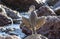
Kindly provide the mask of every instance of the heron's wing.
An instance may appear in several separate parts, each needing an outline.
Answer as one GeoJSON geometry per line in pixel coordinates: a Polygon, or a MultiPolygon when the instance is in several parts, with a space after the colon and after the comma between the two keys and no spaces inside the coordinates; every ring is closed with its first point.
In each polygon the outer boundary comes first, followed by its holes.
{"type": "Polygon", "coordinates": [[[36,27],[38,29],[43,25],[44,25],[46,20],[45,17],[39,17],[41,18],[37,18],[37,22],[36,27]]]}
{"type": "Polygon", "coordinates": [[[28,18],[22,17],[22,21],[26,27],[30,28],[30,23],[28,18]]]}

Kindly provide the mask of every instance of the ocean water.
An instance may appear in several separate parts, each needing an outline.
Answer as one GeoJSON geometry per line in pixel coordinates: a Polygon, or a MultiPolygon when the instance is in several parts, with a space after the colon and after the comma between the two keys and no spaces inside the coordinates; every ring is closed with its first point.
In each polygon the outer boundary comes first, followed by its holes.
{"type": "MultiPolygon", "coordinates": [[[[0,29],[0,35],[6,36],[10,34],[11,33],[16,35],[22,39],[23,38],[26,36],[22,31],[20,28],[20,24],[11,24],[9,25],[4,26],[6,27],[2,27],[4,30],[9,29],[15,29],[15,30],[8,33],[4,32],[3,33],[0,29]]],[[[21,13],[20,15],[25,17],[28,18],[29,16],[29,14],[25,13],[21,13]]],[[[20,23],[21,23],[21,22],[20,21],[20,23]]]]}
{"type": "MultiPolygon", "coordinates": [[[[26,36],[22,31],[20,28],[20,24],[12,24],[14,25],[9,25],[5,27],[2,28],[6,29],[10,29],[9,28],[13,29],[14,27],[15,30],[11,32],[10,33],[17,35],[19,37],[24,38],[26,36]]],[[[9,35],[9,33],[2,32],[0,32],[0,35],[7,36],[5,35],[9,35]]]]}

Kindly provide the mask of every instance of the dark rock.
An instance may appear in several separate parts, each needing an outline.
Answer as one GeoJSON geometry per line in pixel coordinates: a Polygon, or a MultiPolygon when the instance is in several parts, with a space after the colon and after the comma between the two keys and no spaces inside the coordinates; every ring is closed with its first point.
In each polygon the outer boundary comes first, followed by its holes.
{"type": "Polygon", "coordinates": [[[0,26],[3,27],[5,25],[11,24],[11,20],[6,17],[5,16],[0,14],[0,26]]]}
{"type": "Polygon", "coordinates": [[[7,15],[4,9],[3,8],[2,9],[0,5],[0,26],[2,26],[6,25],[11,24],[11,21],[7,15]]]}
{"type": "Polygon", "coordinates": [[[6,29],[5,28],[1,28],[0,31],[1,32],[5,32],[6,29]]]}
{"type": "Polygon", "coordinates": [[[7,31],[14,31],[14,29],[12,28],[6,28],[7,31]]]}
{"type": "Polygon", "coordinates": [[[9,35],[14,35],[18,36],[18,34],[14,32],[8,32],[9,35]]]}
{"type": "Polygon", "coordinates": [[[50,6],[52,6],[56,4],[59,0],[46,0],[47,4],[50,6]]]}
{"type": "MultiPolygon", "coordinates": [[[[0,5],[2,10],[3,10],[6,15],[11,19],[13,19],[11,20],[15,23],[20,23],[20,19],[21,17],[19,13],[19,12],[13,10],[3,5],[0,5]]],[[[0,9],[0,11],[1,11],[1,10],[0,9]]]]}
{"type": "Polygon", "coordinates": [[[23,11],[28,11],[29,7],[29,6],[34,5],[36,6],[36,9],[43,5],[42,3],[40,4],[39,4],[34,0],[8,0],[10,1],[6,0],[1,0],[2,2],[2,4],[6,5],[11,8],[16,10],[23,11]]]}
{"type": "Polygon", "coordinates": [[[14,30],[13,28],[6,28],[5,32],[7,33],[11,31],[15,31],[14,30]]]}
{"type": "Polygon", "coordinates": [[[11,36],[5,36],[5,39],[22,39],[20,37],[13,35],[9,35],[11,36]]]}
{"type": "Polygon", "coordinates": [[[0,36],[0,39],[4,39],[4,36],[0,36]]]}
{"type": "Polygon", "coordinates": [[[53,6],[54,8],[53,9],[57,15],[60,15],[60,0],[53,6]]]}
{"type": "Polygon", "coordinates": [[[60,7],[58,7],[54,9],[55,12],[59,17],[60,13],[60,7]]]}
{"type": "Polygon", "coordinates": [[[22,39],[20,37],[13,35],[9,35],[5,36],[0,36],[0,39],[22,39]]]}
{"type": "Polygon", "coordinates": [[[53,11],[54,10],[49,7],[49,6],[45,5],[47,6],[43,6],[38,9],[36,13],[37,13],[38,16],[56,16],[55,12],[53,11]]]}
{"type": "Polygon", "coordinates": [[[39,34],[34,34],[32,35],[31,35],[25,38],[26,39],[49,39],[47,38],[46,37],[39,34]]]}
{"type": "Polygon", "coordinates": [[[22,32],[26,34],[27,35],[31,35],[32,33],[32,31],[26,27],[21,24],[20,27],[22,30],[22,32]]]}
{"type": "Polygon", "coordinates": [[[54,9],[58,7],[60,7],[60,0],[53,6],[54,9]]]}
{"type": "MultiPolygon", "coordinates": [[[[48,37],[48,39],[59,39],[60,37],[60,33],[59,35],[60,29],[60,16],[45,16],[47,17],[46,22],[41,28],[37,30],[37,33],[39,34],[46,35],[44,36],[48,37]]],[[[32,31],[31,33],[31,29],[30,32],[28,28],[27,29],[25,25],[25,27],[21,26],[22,28],[21,27],[22,31],[26,31],[23,33],[27,33],[28,36],[28,30],[30,35],[31,35],[32,31]],[[24,29],[23,30],[23,28],[24,28],[24,29]]]]}
{"type": "Polygon", "coordinates": [[[18,19],[19,18],[18,14],[19,16],[19,12],[13,10],[3,5],[0,6],[6,11],[7,16],[11,17],[13,19],[18,19]]]}

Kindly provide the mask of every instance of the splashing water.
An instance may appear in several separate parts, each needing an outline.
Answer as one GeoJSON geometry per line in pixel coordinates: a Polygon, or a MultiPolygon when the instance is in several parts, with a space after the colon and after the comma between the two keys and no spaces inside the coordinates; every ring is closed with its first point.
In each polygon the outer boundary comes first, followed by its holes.
{"type": "Polygon", "coordinates": [[[44,4],[46,0],[37,0],[35,1],[39,4],[43,2],[44,4]]]}

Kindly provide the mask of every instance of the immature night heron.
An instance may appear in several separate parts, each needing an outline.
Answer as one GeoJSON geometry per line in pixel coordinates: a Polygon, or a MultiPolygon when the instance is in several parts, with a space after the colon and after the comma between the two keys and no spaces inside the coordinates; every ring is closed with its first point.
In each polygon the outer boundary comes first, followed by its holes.
{"type": "Polygon", "coordinates": [[[45,19],[46,21],[45,17],[37,17],[36,11],[34,11],[35,8],[36,7],[32,6],[28,9],[32,9],[33,11],[29,10],[31,11],[29,18],[22,17],[24,25],[30,29],[30,31],[31,29],[34,34],[35,34],[37,29],[39,29],[44,23],[45,25],[45,19]]]}
{"type": "MultiPolygon", "coordinates": [[[[27,37],[27,39],[33,39],[33,38],[29,38],[33,36],[32,35],[33,35],[34,39],[36,35],[38,36],[38,34],[36,32],[37,28],[38,29],[43,25],[44,25],[46,20],[45,17],[37,17],[36,11],[34,11],[34,8],[33,10],[30,14],[29,18],[22,17],[24,25],[31,30],[32,30],[32,34],[30,37],[27,37]],[[34,35],[35,35],[35,36],[34,37],[34,35]]],[[[32,9],[31,6],[30,8],[32,9]]],[[[37,38],[36,37],[36,39],[37,39],[37,38]]]]}

